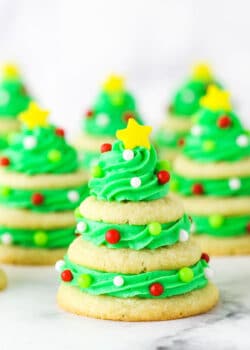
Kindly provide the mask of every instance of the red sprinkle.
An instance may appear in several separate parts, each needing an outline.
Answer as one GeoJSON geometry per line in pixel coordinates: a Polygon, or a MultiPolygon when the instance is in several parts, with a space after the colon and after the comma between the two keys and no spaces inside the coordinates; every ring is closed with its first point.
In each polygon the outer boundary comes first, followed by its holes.
{"type": "Polygon", "coordinates": [[[93,111],[91,110],[87,110],[85,114],[85,115],[87,118],[91,118],[93,115],[93,111]]]}
{"type": "Polygon", "coordinates": [[[134,114],[131,112],[125,112],[124,115],[124,119],[127,123],[129,119],[134,118],[135,118],[134,114]]]}
{"type": "Polygon", "coordinates": [[[185,139],[184,138],[180,138],[178,141],[178,145],[180,146],[184,146],[185,142],[185,139]]]}
{"type": "Polygon", "coordinates": [[[200,195],[204,193],[204,190],[202,184],[196,183],[198,184],[194,184],[192,187],[192,190],[193,194],[198,195],[200,195]]]}
{"type": "Polygon", "coordinates": [[[164,292],[164,288],[162,284],[158,283],[154,283],[150,285],[149,290],[151,295],[155,296],[159,296],[164,292]]]}
{"type": "Polygon", "coordinates": [[[107,231],[105,237],[106,241],[111,244],[115,244],[119,242],[120,240],[120,232],[118,230],[114,229],[111,229],[107,231]]]}
{"type": "Polygon", "coordinates": [[[64,282],[68,282],[72,281],[73,277],[73,275],[71,271],[69,270],[64,270],[64,272],[63,270],[61,274],[61,278],[64,282]]]}
{"type": "Polygon", "coordinates": [[[55,131],[56,135],[61,136],[59,137],[64,137],[65,136],[65,132],[64,129],[60,128],[56,128],[55,131]]]}
{"type": "Polygon", "coordinates": [[[226,115],[224,116],[219,117],[218,121],[217,119],[217,124],[219,128],[229,128],[227,127],[231,126],[232,122],[230,117],[226,115]]]}
{"type": "Polygon", "coordinates": [[[248,233],[249,232],[250,234],[250,222],[249,222],[246,227],[248,233]]]}
{"type": "Polygon", "coordinates": [[[101,153],[103,153],[108,152],[112,150],[112,145],[109,143],[105,143],[103,144],[102,144],[100,149],[101,153]]]}
{"type": "Polygon", "coordinates": [[[0,158],[0,165],[3,166],[9,166],[10,162],[9,158],[5,157],[1,157],[3,158],[0,158]]]}
{"type": "Polygon", "coordinates": [[[161,184],[167,184],[165,183],[169,182],[170,178],[170,173],[168,171],[162,170],[157,173],[158,183],[161,184]]]}
{"type": "Polygon", "coordinates": [[[206,261],[208,264],[210,260],[210,259],[209,255],[206,253],[202,253],[201,258],[202,259],[206,261]]]}
{"type": "Polygon", "coordinates": [[[35,205],[41,205],[44,201],[44,196],[42,194],[38,193],[34,193],[32,196],[32,203],[35,205]]]}

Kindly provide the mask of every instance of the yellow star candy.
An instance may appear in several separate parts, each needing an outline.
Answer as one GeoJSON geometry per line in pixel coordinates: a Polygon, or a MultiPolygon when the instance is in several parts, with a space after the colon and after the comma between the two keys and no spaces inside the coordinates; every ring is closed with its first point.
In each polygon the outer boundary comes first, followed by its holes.
{"type": "Polygon", "coordinates": [[[218,87],[214,85],[210,85],[207,90],[207,94],[200,99],[200,106],[208,109],[212,111],[217,111],[222,110],[227,111],[231,111],[232,109],[229,92],[224,90],[219,89],[218,87]]]}
{"type": "Polygon", "coordinates": [[[195,65],[192,70],[192,78],[195,79],[203,81],[208,81],[212,80],[213,76],[211,69],[211,68],[208,64],[204,63],[200,63],[196,65],[195,65]]]}
{"type": "Polygon", "coordinates": [[[19,70],[17,66],[11,63],[7,63],[3,65],[2,70],[2,75],[4,79],[13,78],[18,78],[20,75],[19,70]]]}
{"type": "Polygon", "coordinates": [[[150,149],[150,147],[149,136],[152,130],[153,129],[149,126],[143,126],[139,124],[132,118],[130,118],[127,126],[125,129],[119,130],[116,133],[116,137],[123,142],[125,149],[132,149],[138,146],[141,146],[150,149]]]}
{"type": "Polygon", "coordinates": [[[104,91],[110,93],[120,92],[124,90],[124,78],[121,76],[116,75],[112,75],[104,82],[103,87],[104,91]]]}
{"type": "Polygon", "coordinates": [[[47,126],[48,124],[47,120],[49,113],[47,110],[43,110],[39,107],[37,103],[33,102],[30,102],[28,109],[20,114],[19,116],[19,120],[25,124],[29,129],[32,129],[38,126],[47,126]]]}

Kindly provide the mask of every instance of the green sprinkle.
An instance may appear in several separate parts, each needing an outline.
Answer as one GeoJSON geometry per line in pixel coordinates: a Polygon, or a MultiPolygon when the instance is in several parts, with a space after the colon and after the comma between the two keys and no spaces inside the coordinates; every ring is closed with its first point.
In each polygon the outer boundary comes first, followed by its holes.
{"type": "Polygon", "coordinates": [[[193,270],[192,269],[188,267],[185,267],[180,269],[178,274],[181,281],[186,283],[191,282],[194,276],[193,270]]]}

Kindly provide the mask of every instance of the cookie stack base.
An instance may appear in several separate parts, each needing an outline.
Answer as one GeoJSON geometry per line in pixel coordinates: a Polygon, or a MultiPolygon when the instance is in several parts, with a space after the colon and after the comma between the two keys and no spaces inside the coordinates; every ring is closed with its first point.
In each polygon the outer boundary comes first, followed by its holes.
{"type": "Polygon", "coordinates": [[[129,298],[125,299],[108,296],[95,296],[82,292],[74,287],[66,285],[61,285],[57,296],[57,300],[60,307],[69,312],[79,315],[108,320],[125,321],[152,321],[169,320],[187,317],[207,312],[215,306],[218,302],[219,294],[217,287],[210,282],[205,288],[199,289],[186,294],[165,299],[156,299],[158,300],[147,299],[129,298]]]}

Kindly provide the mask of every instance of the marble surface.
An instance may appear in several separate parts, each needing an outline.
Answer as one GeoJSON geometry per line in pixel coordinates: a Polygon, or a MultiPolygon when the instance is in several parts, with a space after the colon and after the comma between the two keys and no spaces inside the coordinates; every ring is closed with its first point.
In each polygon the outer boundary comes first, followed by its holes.
{"type": "Polygon", "coordinates": [[[76,349],[129,350],[169,350],[199,350],[208,349],[244,350],[250,349],[249,325],[250,321],[250,257],[238,257],[236,258],[216,258],[211,264],[216,273],[214,278],[221,291],[221,299],[219,305],[208,314],[176,321],[145,323],[123,323],[88,319],[65,313],[58,309],[55,300],[57,285],[57,274],[53,268],[32,268],[3,266],[9,277],[9,286],[7,290],[0,294],[0,350],[8,350],[16,348],[30,350],[58,349],[63,350],[76,349]]]}

